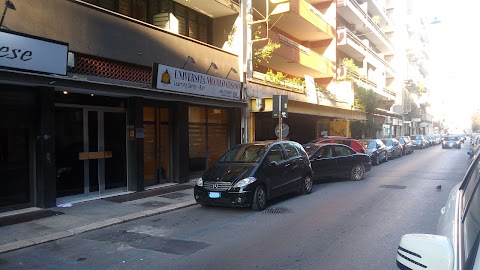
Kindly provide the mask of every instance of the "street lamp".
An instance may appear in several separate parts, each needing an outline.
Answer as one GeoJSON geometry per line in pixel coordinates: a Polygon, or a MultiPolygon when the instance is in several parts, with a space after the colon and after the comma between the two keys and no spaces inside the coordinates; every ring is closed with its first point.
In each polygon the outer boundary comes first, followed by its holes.
{"type": "Polygon", "coordinates": [[[0,28],[2,27],[3,23],[7,10],[8,9],[16,10],[15,6],[14,6],[13,2],[9,1],[11,0],[6,0],[5,2],[5,6],[2,17],[0,23],[0,28]]]}

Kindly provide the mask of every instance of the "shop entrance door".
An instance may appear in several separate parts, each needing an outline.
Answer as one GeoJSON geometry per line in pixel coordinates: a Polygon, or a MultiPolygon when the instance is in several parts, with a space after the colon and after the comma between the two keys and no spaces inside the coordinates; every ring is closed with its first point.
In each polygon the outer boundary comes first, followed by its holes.
{"type": "Polygon", "coordinates": [[[123,109],[105,108],[83,107],[73,105],[65,107],[56,107],[56,138],[57,170],[57,196],[61,202],[68,201],[83,200],[90,197],[98,197],[117,193],[126,190],[127,183],[126,170],[126,121],[123,109]]]}

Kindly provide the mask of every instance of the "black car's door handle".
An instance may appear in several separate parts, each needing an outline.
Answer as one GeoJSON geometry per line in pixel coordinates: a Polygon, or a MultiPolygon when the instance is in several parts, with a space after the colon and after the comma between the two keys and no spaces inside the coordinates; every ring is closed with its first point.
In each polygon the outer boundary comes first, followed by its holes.
{"type": "Polygon", "coordinates": [[[291,165],[289,163],[284,166],[287,167],[291,165]]]}

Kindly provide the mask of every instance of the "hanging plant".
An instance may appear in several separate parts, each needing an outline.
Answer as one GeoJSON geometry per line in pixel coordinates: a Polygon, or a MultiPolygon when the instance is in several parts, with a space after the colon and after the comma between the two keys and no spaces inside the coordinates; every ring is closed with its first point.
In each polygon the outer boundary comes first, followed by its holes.
{"type": "MultiPolygon", "coordinates": [[[[254,64],[256,68],[261,62],[269,63],[269,61],[272,57],[272,53],[282,45],[279,44],[274,42],[270,39],[268,39],[267,44],[264,46],[253,51],[253,64],[254,64]]],[[[261,34],[262,26],[259,26],[257,30],[254,34],[254,39],[253,41],[262,39],[261,38],[261,34]]]]}

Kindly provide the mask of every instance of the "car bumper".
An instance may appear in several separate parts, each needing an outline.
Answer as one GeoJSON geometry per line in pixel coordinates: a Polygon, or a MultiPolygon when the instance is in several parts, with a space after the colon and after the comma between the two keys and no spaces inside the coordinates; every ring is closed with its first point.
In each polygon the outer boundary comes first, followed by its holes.
{"type": "Polygon", "coordinates": [[[457,144],[442,144],[442,147],[445,148],[457,148],[460,146],[457,144]]]}
{"type": "Polygon", "coordinates": [[[365,169],[366,172],[370,171],[372,167],[372,163],[370,162],[368,163],[364,163],[363,165],[365,169]]]}
{"type": "Polygon", "coordinates": [[[253,193],[255,192],[249,191],[236,192],[220,191],[209,191],[199,186],[195,186],[194,191],[194,197],[197,203],[208,205],[228,206],[235,207],[247,207],[251,206],[253,199],[253,193]],[[219,193],[219,198],[212,198],[211,192],[219,193]]]}

